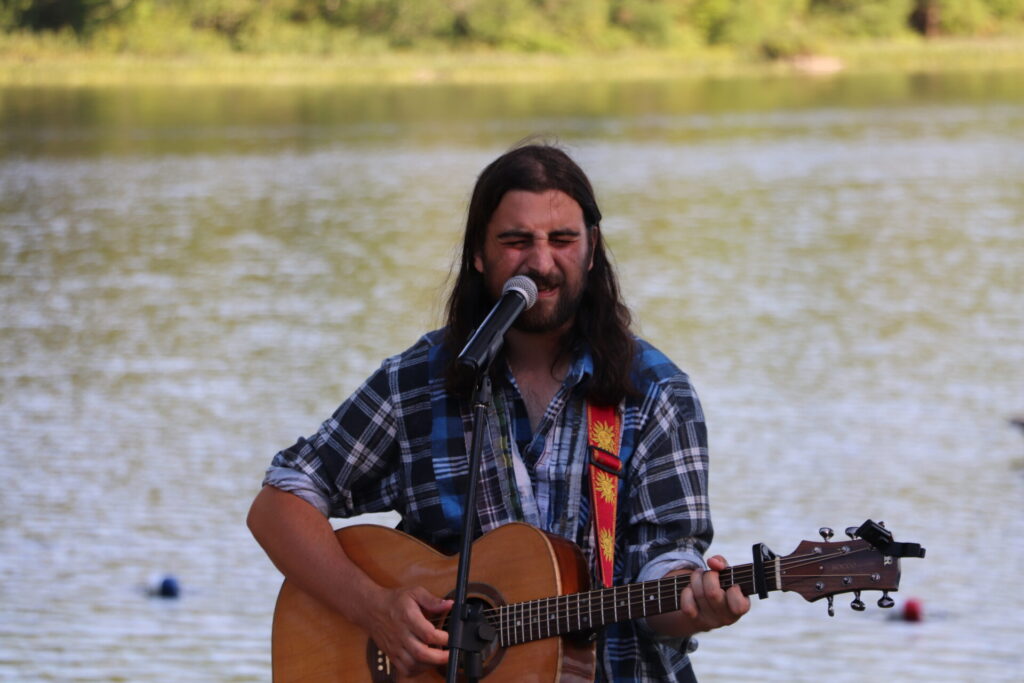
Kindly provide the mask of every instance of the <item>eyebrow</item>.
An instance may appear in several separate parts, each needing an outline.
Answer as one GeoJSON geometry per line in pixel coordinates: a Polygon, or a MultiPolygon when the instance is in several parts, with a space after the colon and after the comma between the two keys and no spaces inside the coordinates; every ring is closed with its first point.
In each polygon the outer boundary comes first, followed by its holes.
{"type": "MultiPolygon", "coordinates": [[[[533,231],[522,228],[509,228],[497,234],[495,238],[500,239],[533,238],[533,231]]],[[[566,226],[567,227],[556,228],[548,233],[548,237],[555,237],[578,236],[583,233],[580,229],[566,226]]]]}

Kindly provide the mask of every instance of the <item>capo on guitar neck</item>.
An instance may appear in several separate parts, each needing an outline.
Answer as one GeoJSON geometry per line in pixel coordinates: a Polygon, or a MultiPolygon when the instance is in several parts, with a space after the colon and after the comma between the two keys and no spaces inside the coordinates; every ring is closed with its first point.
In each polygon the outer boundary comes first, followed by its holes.
{"type": "MultiPolygon", "coordinates": [[[[752,548],[753,556],[753,585],[759,599],[766,599],[769,591],[765,574],[765,563],[777,559],[777,555],[772,551],[763,543],[755,543],[752,548]]],[[[776,583],[778,583],[778,577],[776,577],[776,583]]]]}

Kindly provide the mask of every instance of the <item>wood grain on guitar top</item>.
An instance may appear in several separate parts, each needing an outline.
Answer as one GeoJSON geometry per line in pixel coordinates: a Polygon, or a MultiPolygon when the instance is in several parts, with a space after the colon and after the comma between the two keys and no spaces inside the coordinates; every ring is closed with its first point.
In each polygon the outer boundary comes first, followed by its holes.
{"type": "MultiPolygon", "coordinates": [[[[272,642],[272,666],[274,682],[364,682],[398,680],[364,633],[338,613],[320,604],[286,580],[281,589],[274,615],[272,642]]],[[[484,535],[474,543],[469,581],[478,589],[469,593],[493,606],[528,601],[587,590],[589,579],[578,547],[526,524],[512,523],[484,535]]],[[[359,525],[340,529],[335,534],[348,556],[377,583],[387,587],[421,585],[442,598],[454,593],[458,556],[448,556],[401,532],[381,526],[359,525]]],[[[592,681],[594,676],[594,646],[577,636],[540,639],[505,649],[497,648],[485,659],[486,682],[592,681]]],[[[445,680],[445,672],[438,668],[409,679],[424,682],[445,680]]]]}

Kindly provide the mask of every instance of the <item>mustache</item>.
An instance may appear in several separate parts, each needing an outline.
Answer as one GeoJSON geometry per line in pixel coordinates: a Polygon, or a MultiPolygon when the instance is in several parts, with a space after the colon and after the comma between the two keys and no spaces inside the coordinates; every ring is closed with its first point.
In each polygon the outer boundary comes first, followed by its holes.
{"type": "Polygon", "coordinates": [[[533,270],[529,270],[522,274],[531,278],[535,283],[539,289],[549,289],[564,285],[565,278],[556,274],[544,275],[537,271],[533,270]]]}

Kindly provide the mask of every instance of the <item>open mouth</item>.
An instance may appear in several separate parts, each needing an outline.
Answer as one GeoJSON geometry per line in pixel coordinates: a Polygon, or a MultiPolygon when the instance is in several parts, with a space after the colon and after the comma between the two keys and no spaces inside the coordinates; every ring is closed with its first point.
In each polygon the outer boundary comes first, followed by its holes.
{"type": "Polygon", "coordinates": [[[562,283],[546,278],[532,277],[538,288],[538,296],[543,297],[550,297],[557,293],[562,283]]]}

